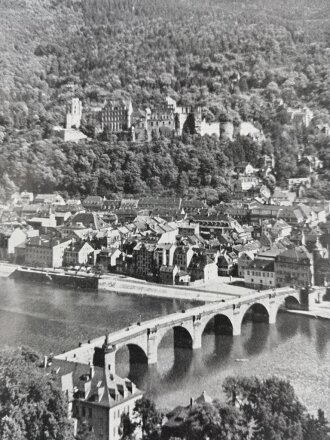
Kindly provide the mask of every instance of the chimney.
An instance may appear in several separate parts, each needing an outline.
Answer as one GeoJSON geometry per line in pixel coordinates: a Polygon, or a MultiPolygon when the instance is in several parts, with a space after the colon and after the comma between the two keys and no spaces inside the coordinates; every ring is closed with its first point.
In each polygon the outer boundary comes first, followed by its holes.
{"type": "Polygon", "coordinates": [[[90,369],[90,378],[92,379],[94,376],[95,372],[95,368],[93,364],[93,363],[92,359],[89,363],[90,369]]]}

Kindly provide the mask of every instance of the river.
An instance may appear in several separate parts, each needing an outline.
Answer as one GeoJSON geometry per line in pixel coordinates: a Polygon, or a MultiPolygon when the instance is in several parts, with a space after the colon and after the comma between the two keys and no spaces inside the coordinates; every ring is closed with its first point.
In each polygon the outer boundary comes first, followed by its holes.
{"type": "MultiPolygon", "coordinates": [[[[166,336],[160,345],[158,356],[158,366],[145,371],[130,371],[139,386],[155,399],[159,407],[168,409],[180,404],[188,404],[190,397],[197,397],[204,389],[210,396],[223,398],[221,387],[224,378],[230,375],[257,375],[261,377],[276,375],[290,380],[303,403],[313,412],[322,407],[330,419],[330,321],[318,320],[290,314],[279,313],[276,325],[249,322],[243,325],[242,336],[234,337],[222,335],[216,336],[211,332],[204,332],[202,350],[193,352],[183,349],[173,351],[172,335],[166,336]]],[[[14,346],[27,345],[43,353],[59,353],[75,347],[81,341],[118,329],[138,320],[143,320],[177,311],[194,305],[174,300],[161,300],[156,298],[122,295],[105,292],[78,291],[34,284],[24,284],[5,279],[0,279],[0,346],[14,346]]],[[[127,353],[124,349],[118,356],[117,373],[123,376],[129,375],[127,353]]]]}

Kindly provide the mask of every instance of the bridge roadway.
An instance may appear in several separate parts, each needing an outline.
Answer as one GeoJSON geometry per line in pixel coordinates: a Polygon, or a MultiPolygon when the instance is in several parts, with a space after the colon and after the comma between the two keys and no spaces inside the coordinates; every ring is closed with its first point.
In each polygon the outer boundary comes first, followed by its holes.
{"type": "MultiPolygon", "coordinates": [[[[158,347],[162,339],[168,331],[174,329],[174,346],[195,349],[202,348],[202,335],[208,323],[214,318],[214,331],[220,335],[224,330],[228,335],[228,331],[234,336],[240,335],[242,323],[245,315],[249,310],[252,318],[265,319],[271,324],[275,323],[278,310],[288,300],[297,307],[301,306],[300,293],[292,288],[286,287],[258,292],[256,291],[243,297],[212,303],[148,320],[143,322],[139,322],[99,338],[81,344],[76,348],[55,357],[59,359],[87,364],[92,361],[96,346],[104,349],[106,362],[111,370],[115,372],[115,360],[116,352],[121,348],[127,346],[130,354],[130,363],[143,363],[153,364],[157,363],[157,355],[158,347]]],[[[309,302],[315,302],[313,290],[309,295],[309,302]]]]}

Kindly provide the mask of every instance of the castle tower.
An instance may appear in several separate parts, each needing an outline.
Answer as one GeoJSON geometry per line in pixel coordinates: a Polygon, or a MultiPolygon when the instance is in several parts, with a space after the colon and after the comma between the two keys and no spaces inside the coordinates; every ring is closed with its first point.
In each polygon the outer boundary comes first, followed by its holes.
{"type": "Polygon", "coordinates": [[[131,97],[128,102],[127,111],[127,129],[131,128],[132,124],[132,120],[133,108],[131,97]]]}
{"type": "Polygon", "coordinates": [[[201,107],[197,107],[194,112],[195,131],[196,134],[201,134],[202,116],[202,111],[201,107]]]}
{"type": "Polygon", "coordinates": [[[66,112],[66,128],[69,129],[75,127],[75,128],[79,128],[81,124],[82,112],[82,103],[79,98],[72,98],[71,102],[67,105],[66,112]]]}

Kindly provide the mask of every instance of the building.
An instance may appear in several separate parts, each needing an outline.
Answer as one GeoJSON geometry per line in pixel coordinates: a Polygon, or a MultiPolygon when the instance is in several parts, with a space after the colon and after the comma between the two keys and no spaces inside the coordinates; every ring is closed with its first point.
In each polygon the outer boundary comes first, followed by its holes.
{"type": "Polygon", "coordinates": [[[178,406],[173,410],[167,414],[167,420],[162,428],[162,433],[161,438],[164,440],[177,440],[182,439],[189,440],[186,435],[185,428],[185,423],[189,416],[191,411],[196,407],[200,405],[212,403],[212,398],[204,391],[197,399],[191,399],[190,403],[187,407],[178,406]]]}
{"type": "Polygon", "coordinates": [[[182,198],[162,197],[143,197],[145,198],[140,198],[138,205],[139,210],[147,210],[152,211],[156,210],[160,208],[168,208],[180,210],[182,202],[182,198]]]}
{"type": "Polygon", "coordinates": [[[97,237],[100,241],[102,246],[106,248],[119,248],[122,243],[122,236],[119,230],[117,229],[106,229],[106,230],[98,232],[97,237]]]}
{"type": "Polygon", "coordinates": [[[72,239],[61,239],[55,238],[51,236],[45,235],[40,235],[42,236],[33,237],[27,240],[25,250],[25,264],[30,266],[37,267],[43,267],[54,268],[63,266],[63,261],[65,249],[70,245],[72,239]]]}
{"type": "Polygon", "coordinates": [[[121,257],[122,253],[118,248],[105,248],[107,249],[102,249],[98,254],[97,258],[97,262],[103,266],[106,270],[111,271],[116,269],[119,257],[121,257]]]}
{"type": "Polygon", "coordinates": [[[165,265],[160,267],[159,274],[159,281],[161,284],[165,284],[172,285],[176,284],[176,279],[179,272],[179,270],[177,266],[165,266],[165,265]]]}
{"type": "Polygon", "coordinates": [[[77,129],[80,128],[82,115],[82,103],[79,98],[72,98],[72,99],[68,104],[66,108],[66,123],[65,125],[66,129],[70,129],[75,128],[77,129]]]}
{"type": "Polygon", "coordinates": [[[150,131],[156,130],[161,134],[166,128],[170,133],[174,132],[175,128],[175,116],[172,110],[165,107],[163,108],[156,109],[147,113],[147,125],[148,125],[147,129],[150,131]]]}
{"type": "Polygon", "coordinates": [[[64,259],[63,264],[69,266],[84,265],[88,264],[93,266],[95,263],[95,255],[94,248],[87,242],[72,242],[64,251],[64,259]]]}
{"type": "Polygon", "coordinates": [[[240,162],[235,168],[235,170],[238,176],[254,176],[257,170],[249,163],[247,162],[240,162]]]}
{"type": "Polygon", "coordinates": [[[34,200],[34,204],[49,205],[65,205],[65,201],[64,201],[63,197],[58,194],[54,193],[54,194],[37,194],[34,200]]]}
{"type": "Polygon", "coordinates": [[[134,410],[136,402],[143,397],[143,392],[138,389],[135,384],[128,379],[123,379],[112,372],[111,365],[107,363],[105,358],[106,354],[104,353],[106,349],[104,347],[95,349],[93,360],[89,365],[76,362],[70,362],[62,360],[54,360],[51,368],[59,378],[62,390],[67,396],[69,405],[70,415],[75,422],[76,429],[79,433],[81,426],[85,426],[97,440],[117,440],[121,439],[121,425],[123,415],[127,415],[134,421],[134,410]]]}
{"type": "Polygon", "coordinates": [[[288,187],[289,191],[295,191],[300,187],[302,186],[306,188],[310,188],[311,186],[311,177],[297,177],[293,178],[289,178],[288,181],[288,187]]]}
{"type": "Polygon", "coordinates": [[[176,245],[175,244],[163,243],[158,243],[157,247],[155,251],[155,258],[158,269],[162,266],[173,266],[174,258],[174,254],[176,249],[176,245]]]}
{"type": "Polygon", "coordinates": [[[204,283],[218,279],[218,267],[215,261],[211,257],[207,255],[205,251],[202,250],[193,254],[188,270],[192,282],[201,281],[204,283]]]}
{"type": "Polygon", "coordinates": [[[235,185],[235,192],[239,192],[238,193],[250,191],[258,187],[260,183],[260,182],[259,178],[253,175],[248,175],[246,176],[243,175],[239,176],[235,185]]]}
{"type": "Polygon", "coordinates": [[[224,252],[219,256],[218,263],[218,272],[220,276],[228,276],[233,275],[234,270],[235,270],[237,259],[236,255],[233,253],[224,252]]]}
{"type": "Polygon", "coordinates": [[[131,128],[132,124],[132,118],[133,108],[131,99],[126,100],[124,99],[112,100],[108,100],[102,109],[101,114],[101,131],[107,131],[111,133],[118,133],[127,131],[131,128]]]}
{"type": "Polygon", "coordinates": [[[282,207],[274,205],[262,205],[258,204],[258,206],[255,206],[251,207],[250,212],[249,219],[250,217],[250,224],[254,226],[259,226],[263,220],[272,220],[277,219],[280,214],[282,207]]]}
{"type": "Polygon", "coordinates": [[[33,218],[27,220],[28,224],[35,229],[48,228],[55,228],[57,225],[55,214],[50,213],[48,217],[31,217],[33,218]]]}
{"type": "Polygon", "coordinates": [[[82,205],[83,205],[85,209],[93,211],[94,210],[101,210],[103,206],[104,202],[104,199],[100,196],[88,196],[83,200],[82,205]]]}
{"type": "Polygon", "coordinates": [[[156,252],[157,243],[153,242],[140,242],[133,248],[133,265],[135,274],[145,277],[145,276],[149,276],[153,277],[155,275],[156,269],[155,250],[156,252]]]}
{"type": "Polygon", "coordinates": [[[245,271],[249,266],[253,260],[254,260],[255,256],[254,252],[250,251],[244,251],[239,256],[237,261],[238,275],[239,277],[244,278],[245,271]]]}
{"type": "Polygon", "coordinates": [[[0,227],[0,258],[2,259],[13,258],[15,254],[15,248],[25,242],[28,236],[26,231],[25,231],[19,227],[0,227]]]}
{"type": "MultiPolygon", "coordinates": [[[[66,212],[56,211],[55,214],[54,214],[56,222],[56,226],[60,226],[64,224],[70,218],[72,214],[70,210],[71,209],[68,205],[67,209],[69,209],[64,211],[66,212]]],[[[77,204],[76,206],[78,206],[77,204]]]]}
{"type": "Polygon", "coordinates": [[[29,204],[33,202],[34,197],[33,193],[24,191],[19,194],[14,194],[11,198],[11,200],[15,206],[21,206],[27,204],[29,204]]]}
{"type": "Polygon", "coordinates": [[[220,213],[210,213],[205,214],[198,214],[194,215],[192,219],[194,223],[199,223],[200,231],[203,238],[207,239],[211,238],[211,236],[219,238],[221,236],[227,231],[231,229],[230,222],[227,215],[220,213]]]}
{"type": "Polygon", "coordinates": [[[173,111],[175,118],[175,127],[176,135],[181,136],[184,131],[191,131],[198,134],[201,134],[202,116],[202,107],[182,106],[178,106],[175,100],[168,96],[166,99],[166,104],[169,110],[173,111]]]}
{"type": "Polygon", "coordinates": [[[314,284],[314,276],[313,257],[308,251],[305,246],[296,246],[298,247],[293,247],[283,252],[275,258],[276,286],[280,287],[289,285],[291,286],[306,287],[314,284]]]}
{"type": "Polygon", "coordinates": [[[194,254],[194,252],[193,248],[194,247],[181,245],[182,246],[178,246],[175,250],[174,257],[174,264],[177,265],[180,271],[187,271],[191,261],[194,254]]]}
{"type": "Polygon", "coordinates": [[[256,257],[248,266],[244,271],[244,277],[245,285],[252,288],[257,289],[267,289],[276,287],[276,279],[275,274],[274,261],[268,259],[264,259],[256,257]]]}
{"type": "Polygon", "coordinates": [[[287,191],[289,190],[284,190],[278,187],[276,187],[272,195],[272,199],[276,205],[287,206],[289,206],[293,204],[296,199],[297,196],[295,192],[287,191]]]}
{"type": "Polygon", "coordinates": [[[63,128],[60,126],[57,126],[53,127],[53,135],[61,139],[62,141],[67,142],[79,142],[79,141],[87,139],[86,135],[80,131],[73,128],[63,128]]]}
{"type": "Polygon", "coordinates": [[[91,230],[95,231],[106,230],[110,226],[104,222],[98,214],[94,212],[78,212],[70,218],[68,220],[65,224],[61,229],[61,233],[64,234],[70,233],[76,229],[80,229],[91,230]]]}
{"type": "Polygon", "coordinates": [[[305,127],[309,126],[314,116],[313,112],[306,106],[305,107],[297,109],[293,109],[291,108],[287,109],[287,111],[290,117],[292,122],[297,125],[301,125],[305,127]]]}
{"type": "Polygon", "coordinates": [[[238,128],[238,135],[242,137],[248,137],[250,138],[254,141],[260,144],[261,143],[266,139],[264,134],[262,130],[260,130],[256,127],[250,122],[241,122],[241,123],[238,128]]]}
{"type": "Polygon", "coordinates": [[[198,200],[193,200],[195,199],[189,200],[183,199],[182,202],[181,207],[184,211],[185,213],[190,214],[197,214],[202,213],[200,212],[208,209],[207,205],[205,202],[198,200]]]}
{"type": "Polygon", "coordinates": [[[218,122],[208,122],[204,119],[202,119],[200,127],[200,132],[201,136],[203,136],[207,135],[211,136],[215,135],[218,138],[220,138],[220,123],[218,122]]]}

